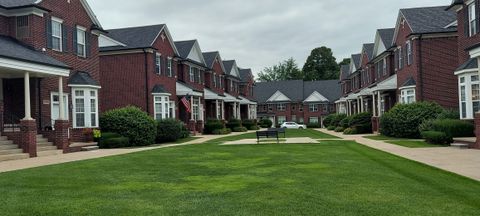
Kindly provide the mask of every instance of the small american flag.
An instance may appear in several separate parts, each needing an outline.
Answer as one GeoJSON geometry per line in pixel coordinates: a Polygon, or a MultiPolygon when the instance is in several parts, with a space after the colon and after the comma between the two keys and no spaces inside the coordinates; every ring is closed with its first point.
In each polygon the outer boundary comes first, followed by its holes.
{"type": "Polygon", "coordinates": [[[191,109],[189,99],[188,101],[187,97],[183,97],[181,100],[181,103],[185,106],[186,110],[186,112],[191,113],[191,109]]]}

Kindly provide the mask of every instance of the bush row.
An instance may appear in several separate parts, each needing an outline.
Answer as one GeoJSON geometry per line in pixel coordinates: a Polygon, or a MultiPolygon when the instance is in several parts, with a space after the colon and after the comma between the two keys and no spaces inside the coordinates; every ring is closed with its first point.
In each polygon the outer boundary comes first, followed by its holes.
{"type": "Polygon", "coordinates": [[[220,120],[209,120],[206,122],[204,130],[204,134],[228,134],[232,132],[245,132],[249,130],[259,130],[259,128],[256,120],[246,120],[242,121],[237,119],[233,119],[225,123],[224,121],[220,120]],[[229,129],[227,130],[224,129],[229,129]]]}

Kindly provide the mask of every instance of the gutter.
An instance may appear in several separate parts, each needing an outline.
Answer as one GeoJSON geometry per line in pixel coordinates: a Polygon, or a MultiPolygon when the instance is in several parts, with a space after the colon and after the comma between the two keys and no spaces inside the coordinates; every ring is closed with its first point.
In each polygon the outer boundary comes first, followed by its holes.
{"type": "Polygon", "coordinates": [[[144,62],[145,72],[145,88],[146,106],[146,112],[150,114],[149,104],[148,83],[148,51],[145,49],[143,49],[144,54],[144,58],[145,64],[144,62]]]}

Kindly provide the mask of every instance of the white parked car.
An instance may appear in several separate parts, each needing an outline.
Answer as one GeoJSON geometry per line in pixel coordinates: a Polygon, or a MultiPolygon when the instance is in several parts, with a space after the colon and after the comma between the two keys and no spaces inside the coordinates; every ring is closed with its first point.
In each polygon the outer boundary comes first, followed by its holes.
{"type": "Polygon", "coordinates": [[[307,129],[307,126],[302,124],[298,124],[294,122],[286,122],[281,125],[281,128],[292,129],[307,129]]]}

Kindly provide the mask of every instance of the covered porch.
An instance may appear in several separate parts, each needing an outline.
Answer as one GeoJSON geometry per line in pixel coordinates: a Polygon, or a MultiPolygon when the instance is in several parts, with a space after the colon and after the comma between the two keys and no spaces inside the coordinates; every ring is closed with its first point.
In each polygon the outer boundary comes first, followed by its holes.
{"type": "Polygon", "coordinates": [[[207,120],[212,119],[221,120],[225,120],[225,113],[224,115],[225,105],[224,100],[225,96],[223,95],[218,94],[209,89],[205,89],[204,91],[205,103],[205,115],[207,120]]]}
{"type": "Polygon", "coordinates": [[[252,120],[257,119],[257,103],[246,98],[241,96],[239,96],[240,100],[240,111],[241,115],[240,115],[242,120],[252,120]]]}
{"type": "Polygon", "coordinates": [[[203,131],[204,123],[204,103],[203,105],[204,97],[204,92],[198,91],[184,83],[178,82],[176,84],[176,92],[179,102],[180,100],[179,107],[179,116],[180,120],[184,122],[189,130],[194,133],[203,131]],[[182,104],[182,99],[184,98],[189,102],[188,109],[186,105],[182,104]]]}
{"type": "Polygon", "coordinates": [[[241,118],[240,101],[239,99],[229,94],[225,93],[225,97],[226,96],[224,100],[225,104],[225,117],[227,121],[234,119],[239,119],[241,118]]]}
{"type": "Polygon", "coordinates": [[[372,102],[373,109],[372,110],[373,117],[372,118],[372,127],[374,132],[379,132],[380,127],[379,122],[380,117],[386,112],[390,110],[396,104],[397,98],[396,100],[397,82],[397,75],[394,75],[379,83],[374,87],[371,88],[372,95],[371,95],[373,99],[372,102]]]}

